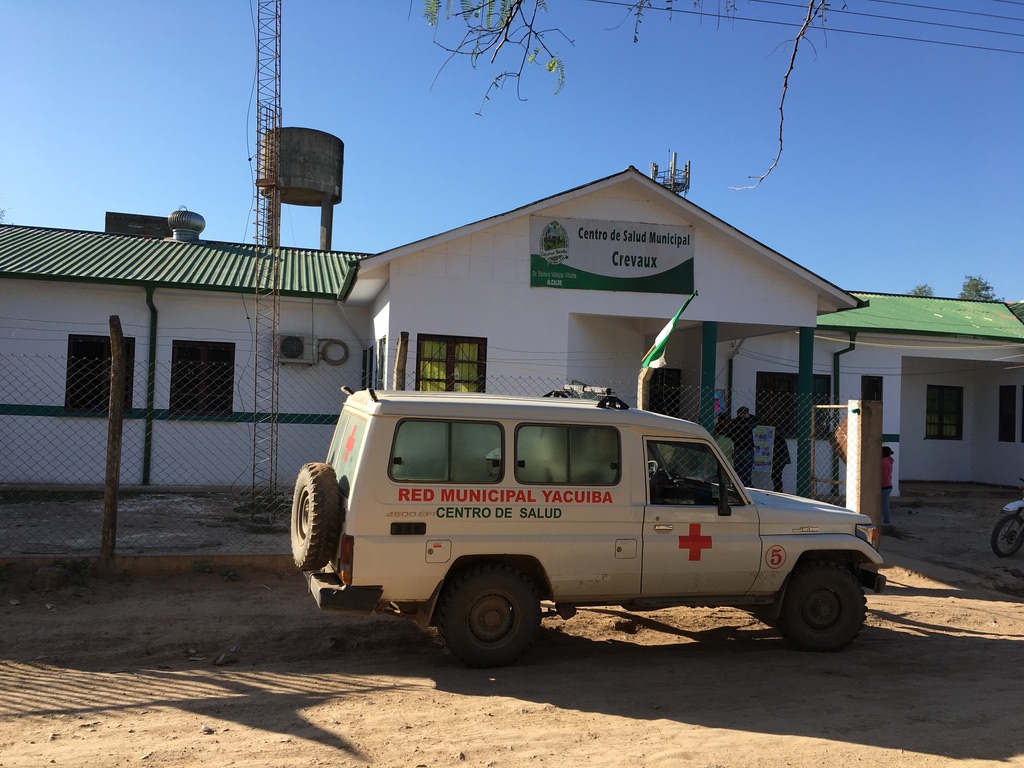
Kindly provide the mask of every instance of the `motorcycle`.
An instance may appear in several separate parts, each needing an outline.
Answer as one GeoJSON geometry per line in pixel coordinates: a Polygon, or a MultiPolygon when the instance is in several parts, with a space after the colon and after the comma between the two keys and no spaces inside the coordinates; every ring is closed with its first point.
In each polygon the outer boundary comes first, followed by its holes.
{"type": "MultiPolygon", "coordinates": [[[[1002,510],[1005,514],[1000,518],[992,532],[990,544],[994,553],[1000,557],[1008,557],[1016,553],[1024,543],[1024,498],[1007,504],[1002,510]]],[[[1024,476],[1020,480],[1024,483],[1024,476]]],[[[1024,485],[1020,488],[1024,492],[1024,485]]]]}

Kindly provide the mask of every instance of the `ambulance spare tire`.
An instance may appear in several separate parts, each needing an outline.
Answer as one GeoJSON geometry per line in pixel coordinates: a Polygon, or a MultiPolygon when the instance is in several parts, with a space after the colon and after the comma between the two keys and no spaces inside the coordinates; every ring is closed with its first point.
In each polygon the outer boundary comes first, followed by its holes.
{"type": "Polygon", "coordinates": [[[333,467],[323,463],[309,463],[302,467],[298,475],[293,496],[291,515],[291,545],[294,562],[300,569],[307,570],[319,569],[332,560],[337,549],[341,528],[340,492],[333,467]]]}

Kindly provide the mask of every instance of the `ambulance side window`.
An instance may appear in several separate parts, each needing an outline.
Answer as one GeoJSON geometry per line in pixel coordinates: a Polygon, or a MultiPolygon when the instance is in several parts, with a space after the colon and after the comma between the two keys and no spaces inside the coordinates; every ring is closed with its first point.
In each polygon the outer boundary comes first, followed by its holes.
{"type": "Polygon", "coordinates": [[[519,482],[527,483],[591,485],[612,485],[618,483],[620,477],[621,453],[619,432],[615,428],[563,425],[521,425],[516,432],[516,477],[519,482]]]}
{"type": "Polygon", "coordinates": [[[486,422],[460,422],[417,420],[405,420],[398,424],[391,454],[389,471],[392,479],[397,481],[475,483],[488,483],[500,481],[503,473],[502,432],[500,425],[486,422]]]}
{"type": "Polygon", "coordinates": [[[647,440],[647,461],[651,504],[714,506],[718,504],[723,484],[730,505],[742,503],[739,496],[710,446],[697,442],[658,440],[647,440]]]}

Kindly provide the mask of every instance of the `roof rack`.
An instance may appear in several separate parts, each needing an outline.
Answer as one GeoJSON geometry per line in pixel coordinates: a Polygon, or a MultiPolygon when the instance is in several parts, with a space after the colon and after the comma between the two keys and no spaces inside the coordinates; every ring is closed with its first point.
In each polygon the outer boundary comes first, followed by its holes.
{"type": "Polygon", "coordinates": [[[543,397],[560,398],[593,399],[598,399],[613,395],[612,389],[607,387],[592,386],[574,382],[569,384],[565,384],[561,390],[553,390],[544,394],[543,397]]]}

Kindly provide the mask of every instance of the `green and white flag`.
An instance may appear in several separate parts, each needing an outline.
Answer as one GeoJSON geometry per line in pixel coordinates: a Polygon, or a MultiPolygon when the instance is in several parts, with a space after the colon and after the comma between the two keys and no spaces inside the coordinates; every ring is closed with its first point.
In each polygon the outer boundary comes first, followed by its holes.
{"type": "Polygon", "coordinates": [[[643,359],[641,368],[659,368],[665,366],[665,353],[668,341],[680,317],[691,301],[698,295],[695,290],[669,322],[659,333],[652,348],[643,359]]]}

